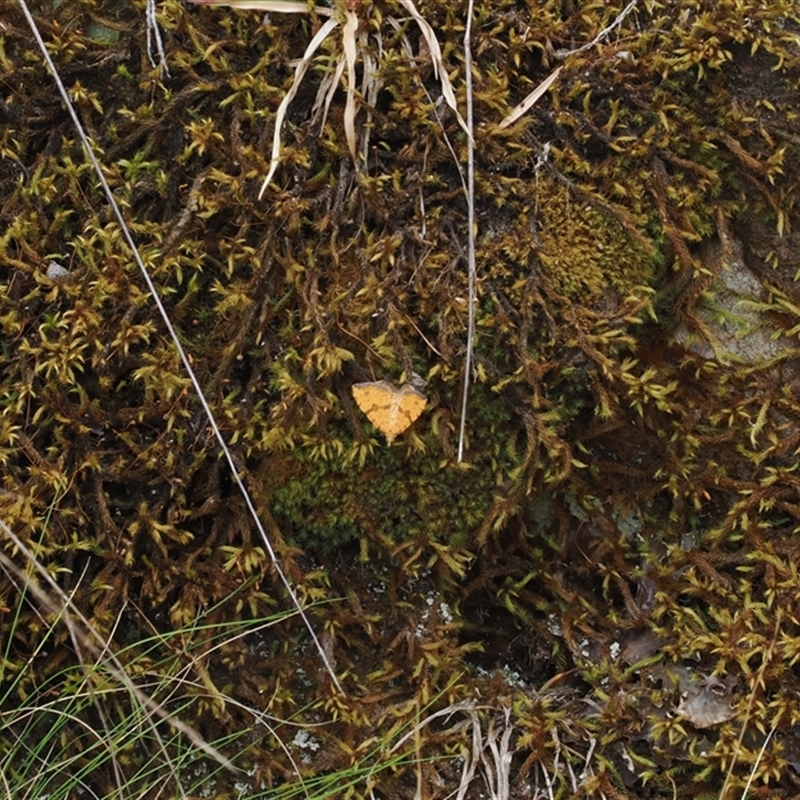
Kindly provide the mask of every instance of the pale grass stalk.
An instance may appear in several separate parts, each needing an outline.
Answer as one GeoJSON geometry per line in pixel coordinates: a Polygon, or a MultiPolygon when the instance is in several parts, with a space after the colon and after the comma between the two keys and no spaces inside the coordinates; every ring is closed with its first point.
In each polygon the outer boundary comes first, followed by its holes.
{"type": "Polygon", "coordinates": [[[757,757],[751,770],[746,784],[743,790],[741,800],[745,800],[748,794],[756,773],[758,766],[771,739],[777,728],[774,724],[765,739],[764,743],[760,749],[757,757]]]}
{"type": "Polygon", "coordinates": [[[514,751],[511,741],[515,727],[511,724],[511,708],[505,707],[503,711],[502,734],[498,734],[495,717],[490,719],[486,737],[486,745],[481,754],[481,761],[487,786],[491,800],[509,800],[511,779],[510,772],[514,751]],[[491,760],[487,755],[487,748],[491,756],[491,760]]]}
{"type": "Polygon", "coordinates": [[[464,38],[467,148],[467,184],[466,189],[468,238],[468,309],[467,342],[465,358],[457,457],[458,464],[462,462],[465,447],[467,407],[474,349],[477,283],[476,252],[475,242],[476,232],[475,191],[475,178],[473,97],[471,35],[474,6],[474,0],[469,0],[464,38]]]}
{"type": "Polygon", "coordinates": [[[307,47],[303,57],[296,66],[293,82],[289,90],[282,100],[276,113],[273,143],[270,165],[267,175],[262,185],[258,196],[260,200],[274,175],[280,162],[282,126],[289,106],[299,90],[314,55],[328,35],[339,26],[339,21],[333,17],[324,23],[307,47]]]}
{"type": "Polygon", "coordinates": [[[347,73],[347,91],[343,122],[347,144],[354,164],[358,165],[355,125],[356,107],[355,93],[356,89],[356,59],[357,55],[356,36],[359,25],[359,20],[356,13],[348,9],[345,13],[346,20],[342,35],[342,43],[347,73]]]}
{"type": "Polygon", "coordinates": [[[540,762],[539,764],[547,789],[547,795],[550,800],[555,800],[553,789],[554,784],[558,777],[558,751],[554,760],[554,770],[553,779],[551,780],[544,764],[540,762]]]}
{"type": "MultiPolygon", "coordinates": [[[[435,74],[439,81],[442,94],[447,104],[455,114],[459,124],[472,142],[472,126],[465,121],[459,111],[455,93],[444,63],[440,45],[433,29],[424,17],[420,14],[411,0],[399,0],[400,4],[407,10],[417,24],[425,40],[429,50],[435,74]]],[[[468,32],[464,35],[468,37],[472,14],[473,0],[470,0],[468,14],[468,32]]]]}
{"type": "MultiPolygon", "coordinates": [[[[190,0],[193,4],[221,6],[225,5],[245,10],[255,10],[265,12],[292,13],[305,14],[309,13],[309,5],[301,0],[227,0],[190,0]]],[[[329,7],[316,6],[312,9],[316,13],[323,16],[331,16],[334,10],[329,7]]]]}
{"type": "Polygon", "coordinates": [[[174,345],[220,448],[226,459],[232,475],[268,553],[275,571],[307,628],[320,658],[334,685],[341,694],[345,694],[308,617],[305,613],[294,589],[284,571],[244,483],[239,470],[221,432],[193,368],[142,258],[114,195],[110,188],[86,133],[76,113],[58,72],[25,0],[18,0],[44,59],[56,83],[64,103],[83,146],[103,189],[111,208],[174,345]]]}
{"type": "MultiPolygon", "coordinates": [[[[558,734],[557,730],[554,726],[551,730],[551,737],[555,745],[554,766],[554,782],[558,775],[561,755],[563,749],[558,734]]],[[[570,777],[572,794],[578,794],[578,781],[570,762],[569,758],[565,757],[564,761],[566,769],[570,777]]],[[[549,792],[552,794],[552,785],[549,792]]],[[[545,772],[545,777],[547,781],[547,775],[545,772]]]]}
{"type": "Polygon", "coordinates": [[[558,67],[528,95],[499,123],[497,127],[502,130],[511,125],[528,112],[550,87],[558,77],[563,67],[558,67]]]}
{"type": "Polygon", "coordinates": [[[167,65],[166,56],[161,35],[156,16],[156,0],[147,0],[146,9],[146,35],[147,51],[148,57],[153,68],[158,68],[162,70],[164,75],[169,76],[169,71],[167,65]],[[156,62],[153,52],[154,47],[158,56],[158,62],[156,62]]]}
{"type": "Polygon", "coordinates": [[[462,757],[463,759],[462,771],[458,789],[457,800],[464,800],[475,776],[483,748],[482,733],[479,717],[473,707],[469,712],[470,716],[471,750],[464,752],[462,757]]]}
{"type": "MultiPolygon", "coordinates": [[[[589,747],[585,757],[582,775],[585,781],[585,777],[593,774],[591,766],[591,761],[597,742],[596,738],[589,736],[589,747]]],[[[600,793],[601,797],[605,800],[605,796],[601,791],[600,793]]]]}

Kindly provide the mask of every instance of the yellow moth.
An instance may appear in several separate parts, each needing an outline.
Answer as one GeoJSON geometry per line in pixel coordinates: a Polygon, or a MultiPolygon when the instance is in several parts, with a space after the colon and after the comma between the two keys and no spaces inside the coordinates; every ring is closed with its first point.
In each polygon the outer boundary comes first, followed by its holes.
{"type": "Polygon", "coordinates": [[[404,432],[421,414],[427,403],[427,397],[412,383],[407,383],[398,389],[387,381],[356,383],[352,387],[352,394],[358,405],[373,425],[385,435],[388,445],[392,443],[396,436],[404,432]]]}

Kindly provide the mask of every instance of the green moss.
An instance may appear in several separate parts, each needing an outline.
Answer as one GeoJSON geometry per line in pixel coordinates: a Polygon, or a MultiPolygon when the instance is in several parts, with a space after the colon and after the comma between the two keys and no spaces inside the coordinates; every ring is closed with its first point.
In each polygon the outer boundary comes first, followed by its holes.
{"type": "Polygon", "coordinates": [[[556,289],[566,295],[587,305],[596,301],[609,289],[624,297],[633,293],[638,288],[649,285],[654,278],[653,257],[630,236],[608,213],[572,198],[566,189],[548,186],[540,191],[537,198],[540,215],[539,237],[542,245],[538,253],[545,273],[551,278],[556,289]]]}

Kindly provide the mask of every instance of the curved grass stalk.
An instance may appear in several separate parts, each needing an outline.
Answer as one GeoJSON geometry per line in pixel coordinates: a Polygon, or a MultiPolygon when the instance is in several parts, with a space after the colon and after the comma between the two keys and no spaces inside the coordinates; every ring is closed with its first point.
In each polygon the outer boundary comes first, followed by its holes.
{"type": "MultiPolygon", "coordinates": [[[[307,3],[296,0],[189,0],[193,3],[203,5],[225,5],[246,10],[255,10],[267,12],[290,13],[309,13],[309,7],[307,3]]],[[[324,16],[331,16],[333,11],[330,7],[315,6],[313,10],[317,13],[324,16]]]]}
{"type": "Polygon", "coordinates": [[[337,19],[331,18],[320,29],[309,44],[302,58],[296,67],[293,83],[281,102],[276,115],[270,166],[267,175],[262,185],[258,196],[260,200],[276,171],[279,163],[281,147],[281,133],[286,114],[290,105],[299,89],[314,55],[328,35],[340,24],[337,19]]]}
{"type": "Polygon", "coordinates": [[[427,44],[433,64],[434,74],[439,81],[443,97],[456,116],[461,127],[472,142],[472,131],[459,112],[454,90],[443,61],[441,49],[433,29],[424,17],[420,14],[411,0],[397,0],[406,9],[417,24],[427,44]]]}

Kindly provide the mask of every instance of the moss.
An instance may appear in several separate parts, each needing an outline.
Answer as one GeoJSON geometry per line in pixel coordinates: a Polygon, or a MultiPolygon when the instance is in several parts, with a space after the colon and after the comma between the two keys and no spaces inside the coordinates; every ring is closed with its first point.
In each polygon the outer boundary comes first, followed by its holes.
{"type": "MultiPolygon", "coordinates": [[[[798,737],[786,668],[797,653],[796,596],[798,364],[790,352],[767,363],[728,364],[685,351],[672,331],[695,320],[711,282],[703,242],[742,234],[763,286],[756,310],[794,339],[799,325],[792,230],[798,226],[796,100],[800,85],[797,5],[787,2],[645,3],[593,47],[566,55],[613,23],[624,4],[478,2],[474,27],[478,286],[476,354],[466,421],[466,465],[455,466],[467,322],[466,206],[451,149],[463,161],[466,140],[456,120],[437,103],[440,90],[413,25],[396,2],[361,3],[360,76],[380,75],[385,84],[359,103],[358,134],[366,160],[355,169],[344,135],[344,95],[334,94],[325,124],[312,112],[343,46],[338,32],[321,49],[287,114],[282,161],[264,200],[257,200],[278,106],[320,21],[312,14],[270,16],[160,2],[170,78],[150,69],[141,6],[88,1],[54,7],[47,39],[225,435],[301,596],[326,603],[315,609],[352,695],[346,700],[300,679],[298,665],[316,674],[293,621],[279,626],[265,656],[234,647],[210,676],[245,705],[273,696],[277,715],[315,701],[338,719],[317,765],[337,764],[402,705],[447,689],[449,700],[511,697],[526,769],[556,771],[554,730],[576,775],[591,751],[597,792],[639,791],[691,797],[698,786],[719,797],[725,769],[743,784],[753,761],[749,733],[773,728],[790,743],[798,737]],[[413,428],[388,448],[352,403],[351,383],[414,372],[428,378],[429,407],[413,428]],[[722,676],[753,703],[706,730],[669,713],[696,677],[722,676]],[[461,672],[473,666],[454,631],[461,624],[476,631],[495,667],[513,666],[541,693],[461,672]],[[497,123],[557,66],[564,67],[552,90],[515,124],[500,131],[497,123]],[[456,614],[431,614],[431,592],[456,614]],[[91,38],[91,24],[126,34],[91,38]]],[[[209,626],[285,600],[169,343],[17,11],[10,11],[0,46],[0,77],[10,89],[0,107],[0,324],[4,333],[0,396],[1,510],[105,630],[124,612],[131,637],[216,610],[209,626]],[[57,280],[46,275],[51,259],[69,271],[57,280]]],[[[463,20],[454,4],[417,3],[436,31],[463,106],[463,20]]],[[[16,669],[38,648],[39,617],[26,606],[15,622],[16,669]]],[[[292,768],[277,749],[252,745],[265,785],[292,768]]],[[[790,791],[794,776],[775,750],[757,778],[790,791]]],[[[215,717],[202,717],[217,732],[253,719],[215,717]]],[[[0,615],[18,599],[13,583],[0,585],[0,615]]],[[[442,752],[442,733],[418,741],[419,753],[442,752]]]]}
{"type": "Polygon", "coordinates": [[[553,280],[554,288],[566,295],[589,306],[610,288],[623,297],[634,293],[636,289],[650,284],[654,277],[653,258],[646,250],[630,238],[618,222],[601,209],[583,205],[570,198],[568,190],[551,187],[552,195],[541,186],[538,196],[541,219],[539,236],[541,243],[540,256],[544,272],[553,280]]]}

